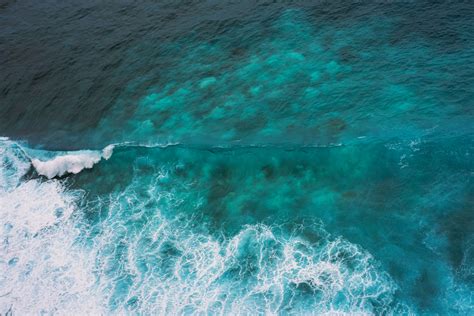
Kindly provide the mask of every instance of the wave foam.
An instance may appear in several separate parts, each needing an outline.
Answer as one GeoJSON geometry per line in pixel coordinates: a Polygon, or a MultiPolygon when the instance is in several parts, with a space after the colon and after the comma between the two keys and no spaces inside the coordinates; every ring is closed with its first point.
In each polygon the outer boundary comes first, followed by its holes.
{"type": "Polygon", "coordinates": [[[0,138],[0,190],[6,191],[14,187],[19,184],[21,178],[27,173],[31,166],[30,162],[26,155],[20,146],[13,142],[12,142],[5,138],[0,138]]]}
{"type": "Polygon", "coordinates": [[[109,145],[101,151],[83,150],[82,151],[68,152],[56,156],[51,159],[45,161],[35,158],[31,160],[32,164],[38,173],[49,178],[59,177],[69,173],[76,174],[85,169],[89,169],[99,162],[103,159],[107,160],[112,156],[114,145],[109,145]]]}
{"type": "Polygon", "coordinates": [[[369,253],[341,238],[331,238],[319,227],[309,228],[322,237],[316,242],[310,242],[295,233],[287,235],[272,227],[261,224],[245,226],[236,235],[225,238],[219,238],[204,230],[196,231],[189,222],[181,217],[168,217],[159,205],[174,206],[172,194],[161,190],[156,184],[145,186],[138,180],[125,190],[99,202],[94,213],[110,215],[93,230],[102,232],[94,237],[94,256],[101,259],[95,270],[100,274],[103,288],[116,289],[106,294],[107,300],[118,313],[129,314],[222,314],[226,315],[269,314],[379,314],[399,308],[406,311],[405,307],[396,306],[394,295],[397,287],[388,275],[382,271],[369,253]],[[140,192],[148,192],[145,200],[136,194],[138,186],[140,192]],[[116,280],[121,280],[119,286],[116,280]]]}
{"type": "Polygon", "coordinates": [[[0,314],[6,315],[10,313],[22,315],[41,314],[63,314],[68,315],[91,314],[104,314],[100,297],[94,287],[96,281],[92,268],[91,258],[85,250],[74,245],[80,232],[75,226],[72,215],[81,196],[78,191],[67,191],[59,180],[43,181],[39,179],[19,181],[30,167],[29,159],[21,149],[13,143],[2,140],[0,144],[0,188],[0,270],[0,314]]]}

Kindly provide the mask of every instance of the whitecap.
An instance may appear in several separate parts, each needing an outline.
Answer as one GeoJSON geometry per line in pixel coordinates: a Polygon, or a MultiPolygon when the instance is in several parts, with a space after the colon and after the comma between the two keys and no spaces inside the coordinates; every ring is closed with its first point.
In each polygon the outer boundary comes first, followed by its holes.
{"type": "Polygon", "coordinates": [[[60,152],[53,156],[52,158],[44,160],[40,158],[32,158],[31,162],[33,166],[39,174],[51,179],[55,177],[60,177],[66,174],[76,174],[85,169],[91,169],[94,165],[98,163],[103,159],[108,160],[112,155],[115,145],[107,145],[102,151],[86,150],[64,152],[60,152]]]}

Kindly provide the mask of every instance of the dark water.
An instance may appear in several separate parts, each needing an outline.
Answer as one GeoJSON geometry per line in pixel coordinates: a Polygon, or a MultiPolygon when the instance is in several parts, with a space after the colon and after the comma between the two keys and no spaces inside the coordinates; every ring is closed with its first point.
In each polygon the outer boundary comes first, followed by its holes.
{"type": "Polygon", "coordinates": [[[0,4],[0,135],[10,138],[0,139],[0,217],[2,221],[0,263],[0,312],[28,313],[207,314],[470,314],[474,312],[474,204],[473,195],[474,6],[471,2],[403,1],[305,2],[129,1],[98,1],[8,1],[0,4]]]}

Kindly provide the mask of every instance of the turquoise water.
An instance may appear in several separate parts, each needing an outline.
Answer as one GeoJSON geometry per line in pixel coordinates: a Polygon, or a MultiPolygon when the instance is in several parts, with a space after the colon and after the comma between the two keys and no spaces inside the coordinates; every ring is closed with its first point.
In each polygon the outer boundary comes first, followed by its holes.
{"type": "MultiPolygon", "coordinates": [[[[14,40],[10,45],[0,122],[0,146],[0,313],[29,314],[218,314],[223,315],[284,314],[412,314],[465,315],[474,313],[473,111],[473,23],[469,4],[431,5],[417,3],[315,6],[261,6],[253,14],[244,5],[226,8],[196,4],[196,20],[182,7],[158,8],[137,3],[123,12],[120,8],[27,7],[43,23],[38,13],[47,8],[52,20],[67,16],[75,32],[50,69],[23,70],[25,83],[32,76],[31,85],[13,84],[19,64],[14,40]],[[97,46],[84,48],[91,21],[95,15],[120,20],[124,37],[113,33],[102,42],[103,33],[91,35],[97,46]],[[147,12],[166,14],[177,11],[177,22],[156,21],[165,34],[160,36],[147,12]],[[89,59],[95,57],[102,66],[90,66],[89,59]],[[413,13],[421,10],[430,16],[425,19],[413,13]]],[[[63,34],[59,28],[43,38],[54,47],[63,34]]],[[[9,26],[30,41],[24,24],[9,26]]],[[[4,16],[14,16],[17,6],[4,7],[4,16]]]]}
{"type": "MultiPolygon", "coordinates": [[[[474,73],[468,61],[473,54],[472,47],[452,56],[440,55],[422,38],[415,38],[408,42],[393,43],[395,21],[376,16],[369,20],[351,21],[349,26],[318,24],[300,11],[286,11],[264,28],[258,29],[254,24],[243,26],[211,43],[187,39],[165,46],[163,54],[177,61],[159,72],[160,83],[147,85],[146,93],[134,105],[133,112],[121,101],[111,109],[111,119],[103,118],[99,125],[99,130],[106,130],[107,139],[122,141],[136,140],[149,143],[173,142],[209,145],[259,145],[266,144],[319,145],[360,142],[358,137],[366,137],[375,141],[397,138],[414,139],[436,133],[461,135],[472,131],[466,111],[471,111],[466,98],[472,97],[472,85],[468,80],[474,73]],[[454,75],[466,79],[454,91],[446,88],[454,75]],[[125,118],[121,132],[114,128],[118,118],[125,118]],[[452,74],[452,67],[461,73],[452,74]]],[[[129,89],[148,81],[148,77],[144,76],[129,84],[129,89]]]]}

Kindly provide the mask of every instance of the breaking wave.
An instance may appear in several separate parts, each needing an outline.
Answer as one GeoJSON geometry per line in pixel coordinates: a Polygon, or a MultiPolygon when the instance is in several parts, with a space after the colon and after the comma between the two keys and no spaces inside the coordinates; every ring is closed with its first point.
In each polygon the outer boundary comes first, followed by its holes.
{"type": "Polygon", "coordinates": [[[56,177],[60,177],[69,173],[76,174],[85,169],[89,169],[99,162],[103,159],[107,160],[112,156],[114,145],[109,145],[101,151],[84,150],[71,152],[62,152],[47,160],[45,160],[34,158],[31,160],[33,166],[39,174],[45,176],[50,179],[56,177]]]}

